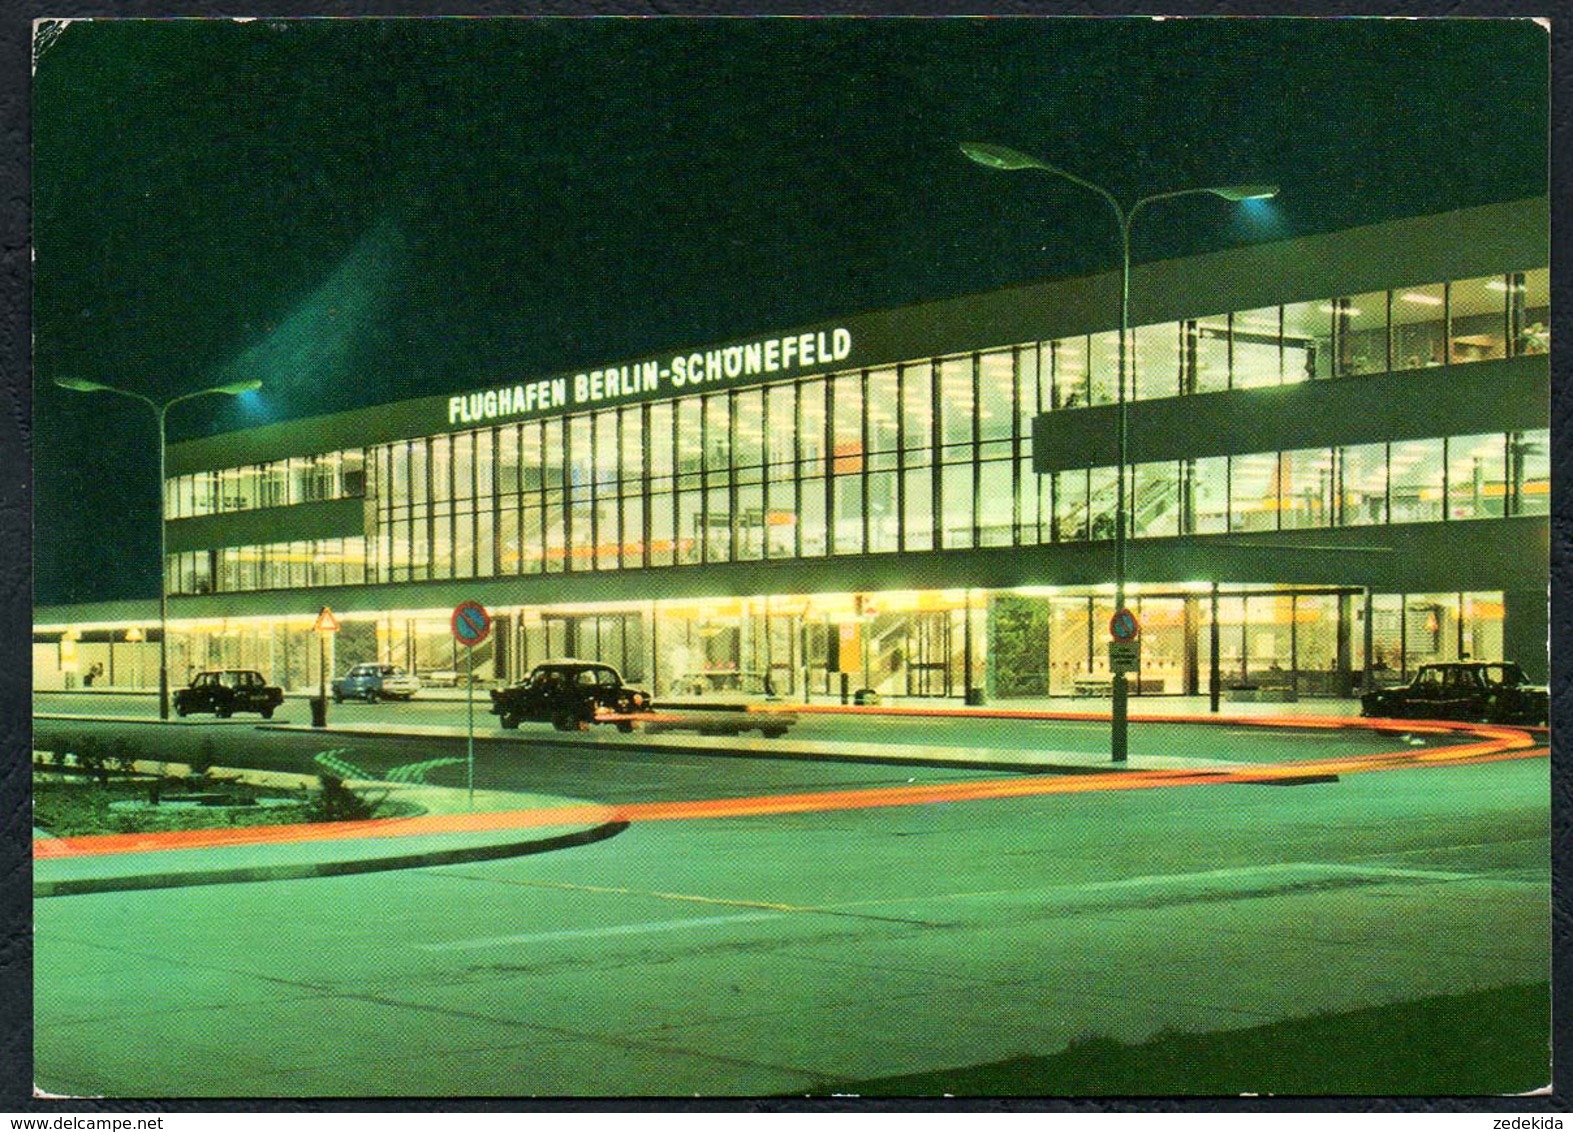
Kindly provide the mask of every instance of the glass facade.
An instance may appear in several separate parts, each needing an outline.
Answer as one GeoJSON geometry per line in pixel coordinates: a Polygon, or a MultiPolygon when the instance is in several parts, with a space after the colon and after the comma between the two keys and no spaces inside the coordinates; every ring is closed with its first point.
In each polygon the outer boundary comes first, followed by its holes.
{"type": "MultiPolygon", "coordinates": [[[[171,554],[167,569],[172,592],[182,594],[564,573],[1113,539],[1118,488],[1115,468],[1097,465],[1040,476],[1030,469],[1031,422],[1036,414],[1113,401],[1118,393],[1118,333],[1099,333],[554,417],[170,478],[167,501],[171,518],[365,496],[365,530],[357,536],[171,554]]],[[[1549,508],[1549,431],[1542,429],[1142,464],[1128,470],[1129,531],[1143,538],[1546,514],[1549,508]]],[[[1140,326],[1131,331],[1128,395],[1137,399],[1173,397],[1546,352],[1549,272],[1542,268],[1140,326]]]]}
{"type": "Polygon", "coordinates": [[[313,456],[292,458],[172,477],[165,484],[165,509],[167,518],[176,519],[362,496],[366,494],[365,454],[363,449],[351,449],[313,456]]]}

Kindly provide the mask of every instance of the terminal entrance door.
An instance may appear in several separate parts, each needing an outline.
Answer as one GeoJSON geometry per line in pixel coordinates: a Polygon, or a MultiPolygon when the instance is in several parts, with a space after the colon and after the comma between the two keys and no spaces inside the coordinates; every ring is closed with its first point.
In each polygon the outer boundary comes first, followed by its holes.
{"type": "Polygon", "coordinates": [[[905,645],[906,695],[922,697],[948,697],[952,694],[953,682],[952,613],[947,610],[914,612],[908,616],[905,645]]]}
{"type": "MultiPolygon", "coordinates": [[[[1362,663],[1362,650],[1353,630],[1356,610],[1363,614],[1363,591],[1341,588],[1267,591],[1246,593],[1222,591],[1217,600],[1217,656],[1210,657],[1224,693],[1245,692],[1260,698],[1336,697],[1351,695],[1355,682],[1355,673],[1362,663]]],[[[1211,651],[1206,639],[1200,645],[1204,656],[1211,651]]]]}

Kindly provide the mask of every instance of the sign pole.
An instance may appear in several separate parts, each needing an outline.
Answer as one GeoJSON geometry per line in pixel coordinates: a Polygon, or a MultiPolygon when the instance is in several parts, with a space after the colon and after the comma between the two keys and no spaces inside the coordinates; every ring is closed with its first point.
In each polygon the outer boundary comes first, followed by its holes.
{"type": "Polygon", "coordinates": [[[474,800],[474,748],[473,744],[474,730],[473,667],[473,646],[467,649],[466,684],[467,716],[467,753],[468,775],[469,807],[473,812],[474,800]]]}
{"type": "Polygon", "coordinates": [[[339,623],[329,607],[325,606],[320,610],[313,627],[319,638],[319,696],[312,712],[312,726],[317,727],[325,727],[327,723],[327,697],[329,658],[329,635],[339,630],[339,623]]]}
{"type": "Polygon", "coordinates": [[[1126,724],[1124,699],[1127,686],[1127,674],[1140,670],[1140,624],[1134,613],[1121,605],[1112,616],[1109,625],[1109,666],[1113,681],[1114,708],[1113,713],[1115,735],[1112,761],[1123,764],[1127,759],[1126,724]]]}
{"type": "Polygon", "coordinates": [[[491,617],[484,607],[474,601],[464,601],[454,608],[450,624],[453,636],[457,642],[465,647],[467,656],[465,679],[465,691],[467,707],[467,757],[469,804],[472,811],[474,804],[474,722],[473,667],[474,648],[488,637],[491,627],[491,617]]]}

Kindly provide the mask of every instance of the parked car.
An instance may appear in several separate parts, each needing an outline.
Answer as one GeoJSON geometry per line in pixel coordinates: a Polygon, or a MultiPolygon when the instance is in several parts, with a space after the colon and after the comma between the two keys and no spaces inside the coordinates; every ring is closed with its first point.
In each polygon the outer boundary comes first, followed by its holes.
{"type": "Polygon", "coordinates": [[[1461,662],[1422,664],[1410,685],[1369,691],[1362,696],[1361,707],[1363,716],[1394,718],[1419,718],[1500,723],[1545,724],[1548,719],[1548,688],[1528,683],[1520,666],[1510,662],[1461,662]]]}
{"type": "Polygon", "coordinates": [[[332,683],[333,701],[340,703],[347,699],[362,699],[370,703],[380,699],[408,701],[421,689],[421,680],[398,666],[376,663],[364,663],[353,666],[346,674],[335,679],[332,683]]]}
{"type": "Polygon", "coordinates": [[[624,685],[618,671],[607,664],[571,659],[544,661],[535,667],[524,681],[506,688],[491,690],[491,713],[499,716],[502,728],[515,729],[522,722],[549,722],[560,731],[578,730],[583,725],[599,721],[614,723],[620,732],[633,731],[633,721],[625,718],[602,719],[606,716],[621,717],[648,710],[651,698],[646,691],[624,685]]]}
{"type": "Polygon", "coordinates": [[[264,719],[272,719],[275,709],[283,703],[283,690],[279,687],[268,685],[260,673],[254,670],[225,669],[201,671],[193,675],[187,687],[176,690],[173,700],[176,713],[182,717],[192,713],[211,712],[220,718],[226,718],[237,712],[259,712],[264,719]]]}

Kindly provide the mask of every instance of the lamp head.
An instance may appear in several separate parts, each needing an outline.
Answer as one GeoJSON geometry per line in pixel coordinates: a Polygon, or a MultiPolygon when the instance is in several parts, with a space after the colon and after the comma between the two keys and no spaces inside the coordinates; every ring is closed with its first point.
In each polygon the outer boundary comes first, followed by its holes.
{"type": "Polygon", "coordinates": [[[113,391],[110,387],[99,383],[83,379],[82,378],[56,378],[54,384],[65,389],[82,392],[103,391],[113,391]]]}
{"type": "Polygon", "coordinates": [[[263,383],[260,379],[247,379],[216,387],[210,392],[238,395],[259,390],[263,383]]]}
{"type": "Polygon", "coordinates": [[[992,168],[1002,170],[1016,170],[1032,168],[1045,168],[1044,163],[1028,155],[1001,145],[984,142],[961,142],[960,147],[965,156],[977,163],[992,168]]]}
{"type": "Polygon", "coordinates": [[[1208,191],[1224,199],[1235,202],[1249,200],[1267,199],[1276,196],[1279,190],[1278,185],[1264,184],[1241,184],[1213,188],[1208,191]]]}

